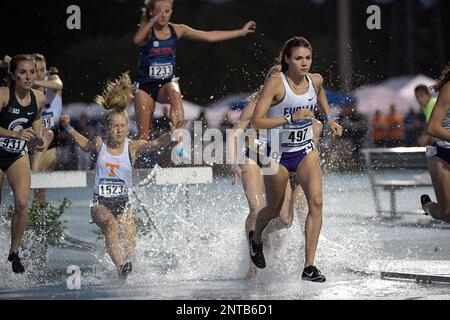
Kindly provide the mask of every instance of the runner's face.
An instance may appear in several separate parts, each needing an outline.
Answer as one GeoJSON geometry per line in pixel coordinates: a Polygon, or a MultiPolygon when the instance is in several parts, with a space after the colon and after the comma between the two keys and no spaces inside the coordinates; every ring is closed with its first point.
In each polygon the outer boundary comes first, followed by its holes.
{"type": "Polygon", "coordinates": [[[18,63],[16,70],[14,74],[12,74],[12,79],[14,80],[16,88],[21,88],[26,90],[30,90],[33,86],[36,79],[36,66],[34,61],[25,60],[27,61],[22,61],[18,63]]]}
{"type": "Polygon", "coordinates": [[[290,70],[303,76],[307,75],[310,70],[312,62],[312,53],[310,49],[302,47],[297,47],[292,50],[291,57],[285,56],[285,60],[288,65],[290,70]]]}
{"type": "Polygon", "coordinates": [[[36,64],[37,76],[37,80],[42,81],[44,81],[47,73],[46,65],[45,62],[41,61],[37,61],[36,64]]]}
{"type": "Polygon", "coordinates": [[[126,117],[122,115],[118,114],[112,116],[108,127],[109,135],[110,139],[113,139],[120,142],[124,142],[126,137],[127,137],[129,129],[128,128],[128,122],[126,117]]]}
{"type": "Polygon", "coordinates": [[[171,1],[163,0],[161,1],[157,1],[154,6],[153,10],[150,11],[152,17],[156,17],[160,14],[158,21],[158,24],[162,26],[166,25],[170,20],[172,13],[172,6],[170,2],[171,1]]]}

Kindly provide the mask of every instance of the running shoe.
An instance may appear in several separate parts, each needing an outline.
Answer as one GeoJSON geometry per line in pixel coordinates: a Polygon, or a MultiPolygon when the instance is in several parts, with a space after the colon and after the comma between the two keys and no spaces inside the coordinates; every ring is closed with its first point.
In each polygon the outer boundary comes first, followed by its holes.
{"type": "Polygon", "coordinates": [[[127,262],[127,263],[119,268],[119,273],[118,271],[119,278],[122,282],[126,282],[125,281],[130,273],[131,273],[132,269],[132,264],[131,262],[127,262]]]}
{"type": "Polygon", "coordinates": [[[429,210],[425,210],[424,205],[428,204],[432,202],[430,198],[427,194],[423,194],[420,199],[421,201],[422,206],[424,210],[424,215],[429,215],[429,212],[426,212],[429,210]]]}
{"type": "Polygon", "coordinates": [[[263,252],[263,245],[262,243],[258,245],[252,240],[254,233],[254,231],[250,231],[249,234],[249,240],[250,256],[252,261],[258,268],[263,269],[266,267],[266,264],[263,252]]]}
{"type": "Polygon", "coordinates": [[[324,276],[323,275],[320,270],[319,270],[314,266],[309,266],[305,268],[304,269],[302,275],[302,280],[310,281],[315,282],[324,282],[326,281],[326,277],[324,276]]]}
{"type": "Polygon", "coordinates": [[[8,257],[8,261],[12,263],[12,268],[13,272],[18,274],[20,273],[24,273],[25,271],[25,269],[21,262],[17,252],[11,252],[8,257]]]}

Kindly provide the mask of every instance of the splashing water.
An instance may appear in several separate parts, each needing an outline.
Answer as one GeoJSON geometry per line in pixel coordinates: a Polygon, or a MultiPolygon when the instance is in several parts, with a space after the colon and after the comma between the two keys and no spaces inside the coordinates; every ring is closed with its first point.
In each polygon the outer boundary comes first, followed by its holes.
{"type": "MultiPolygon", "coordinates": [[[[123,290],[134,296],[161,298],[228,298],[269,299],[274,297],[301,298],[324,295],[317,294],[315,285],[300,281],[305,249],[304,228],[307,210],[298,206],[293,224],[290,228],[274,232],[270,235],[265,247],[267,268],[259,271],[255,281],[244,281],[249,265],[249,257],[244,228],[245,220],[249,210],[241,185],[232,188],[229,179],[217,178],[209,185],[188,186],[184,185],[158,186],[152,183],[159,167],[155,167],[135,190],[131,197],[136,209],[141,205],[147,210],[136,210],[136,215],[145,221],[150,218],[158,230],[139,238],[132,272],[124,289],[117,288],[117,274],[102,240],[93,240],[97,247],[88,264],[83,269],[83,284],[92,290],[100,288],[93,296],[113,296],[122,297],[123,290]]],[[[374,210],[367,177],[359,174],[329,174],[324,177],[324,221],[316,256],[316,264],[328,278],[327,283],[319,288],[333,287],[332,292],[340,294],[337,284],[351,281],[351,294],[364,296],[358,288],[365,288],[374,295],[376,286],[388,286],[370,282],[368,266],[372,260],[398,256],[401,252],[389,247],[391,239],[403,237],[407,240],[411,230],[373,220],[374,210]]],[[[36,284],[23,277],[10,273],[10,263],[0,263],[0,288],[30,288],[36,284]]],[[[67,211],[69,220],[73,223],[69,228],[76,236],[81,221],[88,208],[67,211]]],[[[9,223],[0,223],[0,250],[7,253],[9,242],[9,223]]],[[[65,269],[69,264],[81,263],[80,252],[70,256],[58,251],[58,259],[65,262],[59,268],[65,269]]],[[[414,237],[419,238],[424,231],[414,231],[414,237]]],[[[408,201],[399,199],[399,205],[408,206],[408,201]]],[[[90,196],[87,190],[83,195],[87,200],[90,196]]],[[[431,254],[441,254],[446,250],[435,251],[431,254]]],[[[412,290],[407,285],[400,290],[412,290]]],[[[85,292],[82,297],[90,296],[85,292]]]]}

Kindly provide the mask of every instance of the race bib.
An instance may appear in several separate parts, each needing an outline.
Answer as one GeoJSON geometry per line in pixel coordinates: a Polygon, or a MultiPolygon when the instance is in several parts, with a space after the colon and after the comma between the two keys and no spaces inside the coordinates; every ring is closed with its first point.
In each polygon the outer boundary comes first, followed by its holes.
{"type": "Polygon", "coordinates": [[[149,77],[153,79],[163,79],[172,78],[173,74],[173,65],[170,63],[166,63],[168,64],[152,65],[149,68],[149,77]]]}
{"type": "Polygon", "coordinates": [[[99,184],[99,196],[101,197],[110,198],[123,196],[127,194],[127,192],[126,188],[124,184],[119,182],[119,183],[110,182],[108,183],[103,183],[99,184]]]}
{"type": "Polygon", "coordinates": [[[18,153],[22,152],[25,147],[27,141],[18,139],[8,138],[1,137],[0,140],[0,148],[8,152],[13,153],[18,153]]]}
{"type": "Polygon", "coordinates": [[[282,147],[301,147],[310,143],[313,138],[313,129],[312,122],[306,122],[308,123],[296,124],[288,124],[283,126],[282,135],[282,139],[281,143],[282,147]]]}
{"type": "Polygon", "coordinates": [[[51,129],[55,125],[53,116],[47,116],[42,118],[42,127],[47,129],[51,129]]]}

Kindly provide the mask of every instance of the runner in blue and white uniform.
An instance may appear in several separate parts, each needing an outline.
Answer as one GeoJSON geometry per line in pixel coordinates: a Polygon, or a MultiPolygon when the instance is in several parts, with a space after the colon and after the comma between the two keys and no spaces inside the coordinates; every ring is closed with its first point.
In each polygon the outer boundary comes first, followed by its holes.
{"type": "Polygon", "coordinates": [[[428,195],[422,195],[421,200],[422,206],[426,214],[430,214],[433,218],[441,220],[446,222],[450,222],[450,62],[445,68],[441,76],[434,88],[439,94],[436,104],[432,112],[427,128],[428,134],[437,139],[435,145],[431,147],[427,147],[428,167],[432,180],[437,200],[437,203],[432,201],[428,195]]]}
{"type": "Polygon", "coordinates": [[[11,245],[8,259],[12,264],[13,273],[23,273],[25,269],[19,257],[19,250],[28,219],[28,202],[31,179],[30,163],[28,153],[27,142],[35,141],[36,151],[42,151],[45,147],[42,135],[40,112],[45,102],[44,94],[32,89],[36,76],[36,66],[33,55],[18,55],[11,59],[9,74],[10,87],[0,87],[0,189],[5,173],[14,196],[14,214],[11,221],[11,245]]]}
{"type": "Polygon", "coordinates": [[[286,190],[286,185],[290,173],[294,172],[297,181],[304,191],[308,204],[309,210],[306,222],[305,235],[305,264],[302,279],[311,281],[324,282],[325,278],[313,264],[322,223],[322,180],[318,153],[314,145],[312,120],[317,103],[327,118],[327,124],[334,135],[342,135],[342,128],[331,119],[329,107],[323,87],[323,78],[317,74],[309,74],[312,61],[312,47],[306,39],[299,37],[295,37],[286,42],[281,52],[279,60],[282,66],[280,74],[276,74],[268,79],[265,84],[255,110],[251,124],[254,129],[269,129],[267,154],[272,161],[271,165],[276,170],[266,170],[264,179],[267,205],[257,216],[255,232],[250,242],[250,253],[252,260],[258,268],[264,268],[266,265],[263,253],[262,234],[270,221],[279,216],[286,190]]]}
{"type": "MultiPolygon", "coordinates": [[[[114,107],[106,116],[106,136],[89,140],[70,126],[70,116],[62,115],[61,124],[68,133],[74,138],[76,143],[85,151],[95,151],[97,155],[95,182],[93,193],[94,199],[91,214],[94,221],[104,232],[107,250],[118,271],[119,278],[125,280],[132,269],[132,261],[136,243],[136,228],[128,194],[129,190],[133,187],[132,176],[133,163],[140,152],[161,147],[171,142],[171,133],[166,133],[154,141],[134,140],[128,139],[129,129],[129,120],[125,108],[133,97],[133,86],[127,74],[123,74],[117,81],[107,84],[107,89],[102,96],[97,97],[96,101],[107,109],[114,107]],[[126,256],[123,255],[120,240],[120,232],[123,226],[125,244],[124,249],[126,256]]],[[[183,126],[186,122],[182,122],[178,125],[183,126]]]]}
{"type": "MultiPolygon", "coordinates": [[[[44,107],[41,112],[42,125],[43,129],[43,136],[44,140],[48,146],[43,153],[34,153],[32,159],[32,170],[36,172],[44,172],[54,170],[54,166],[57,158],[57,149],[59,138],[59,123],[62,112],[62,97],[63,83],[56,72],[52,72],[48,73],[45,58],[42,54],[34,54],[37,70],[37,79],[35,82],[35,88],[45,94],[46,102],[44,107]]],[[[46,199],[47,189],[37,189],[35,192],[35,198],[42,200],[46,199]]]]}
{"type": "Polygon", "coordinates": [[[249,21],[240,29],[228,31],[211,31],[207,32],[193,29],[186,25],[169,23],[172,14],[173,0],[146,0],[144,10],[143,18],[139,29],[134,37],[134,43],[140,47],[137,81],[138,89],[135,95],[135,110],[138,127],[138,139],[149,140],[152,119],[156,101],[165,104],[171,104],[170,117],[174,127],[185,118],[182,102],[182,97],[178,83],[175,77],[176,67],[176,53],[178,39],[185,38],[198,41],[215,42],[246,36],[247,34],[255,31],[256,25],[254,21],[249,21]]]}

